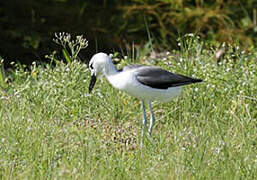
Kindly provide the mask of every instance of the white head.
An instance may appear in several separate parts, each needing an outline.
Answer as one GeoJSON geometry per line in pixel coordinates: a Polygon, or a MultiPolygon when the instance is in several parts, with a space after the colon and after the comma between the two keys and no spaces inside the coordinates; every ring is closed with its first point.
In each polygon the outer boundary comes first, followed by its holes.
{"type": "Polygon", "coordinates": [[[97,76],[101,74],[105,74],[106,69],[108,69],[108,65],[109,67],[111,63],[112,64],[111,58],[105,53],[98,53],[94,55],[93,56],[90,61],[89,63],[89,67],[91,72],[91,75],[93,75],[97,76]]]}
{"type": "Polygon", "coordinates": [[[89,93],[91,92],[95,84],[96,80],[97,77],[102,74],[107,75],[111,73],[116,71],[115,67],[112,62],[111,59],[106,53],[100,53],[102,52],[95,54],[91,59],[89,63],[89,68],[91,72],[91,79],[89,87],[89,93]]]}

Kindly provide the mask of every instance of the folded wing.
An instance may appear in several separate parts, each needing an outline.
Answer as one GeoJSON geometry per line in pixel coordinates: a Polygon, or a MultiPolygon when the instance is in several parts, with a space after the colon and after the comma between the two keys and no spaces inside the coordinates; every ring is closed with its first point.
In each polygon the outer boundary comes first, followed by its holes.
{"type": "Polygon", "coordinates": [[[141,83],[145,85],[153,88],[162,89],[166,89],[170,87],[182,86],[185,85],[193,83],[201,82],[203,80],[199,79],[196,79],[181,75],[169,72],[158,67],[146,66],[136,66],[136,79],[141,83]]]}

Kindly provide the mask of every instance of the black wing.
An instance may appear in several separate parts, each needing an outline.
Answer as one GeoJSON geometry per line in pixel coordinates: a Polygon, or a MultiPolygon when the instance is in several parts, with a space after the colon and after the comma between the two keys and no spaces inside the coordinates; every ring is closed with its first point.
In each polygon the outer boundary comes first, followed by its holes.
{"type": "Polygon", "coordinates": [[[157,67],[147,66],[138,66],[137,68],[136,77],[139,82],[145,85],[149,86],[153,88],[164,89],[171,87],[181,86],[193,83],[201,82],[203,80],[199,79],[196,79],[181,75],[172,73],[157,67]]]}

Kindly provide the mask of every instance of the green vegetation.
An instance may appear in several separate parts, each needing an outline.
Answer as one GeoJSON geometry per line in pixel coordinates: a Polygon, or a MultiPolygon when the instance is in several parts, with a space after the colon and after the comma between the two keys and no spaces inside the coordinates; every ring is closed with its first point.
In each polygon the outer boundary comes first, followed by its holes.
{"type": "Polygon", "coordinates": [[[144,22],[146,18],[150,29],[156,40],[160,40],[161,43],[165,42],[167,46],[173,45],[174,41],[179,34],[184,34],[192,32],[197,33],[202,37],[209,40],[216,40],[220,42],[238,42],[244,45],[247,45],[256,43],[257,25],[257,2],[252,0],[241,1],[227,0],[216,0],[210,1],[196,0],[192,1],[186,0],[181,0],[177,1],[173,0],[161,0],[157,1],[145,0],[131,0],[132,3],[125,5],[120,5],[120,7],[124,13],[123,19],[126,19],[120,27],[121,27],[120,31],[139,33],[145,30],[144,22]]]}
{"type": "MultiPolygon", "coordinates": [[[[219,49],[215,46],[205,43],[190,33],[179,41],[180,51],[167,52],[164,56],[154,59],[142,56],[137,60],[141,63],[157,65],[174,72],[205,79],[203,83],[187,86],[182,96],[169,103],[163,104],[155,102],[154,108],[157,121],[152,136],[146,140],[143,148],[139,148],[141,119],[140,101],[112,88],[104,78],[96,84],[96,88],[92,94],[88,95],[88,86],[90,74],[86,66],[76,60],[66,64],[57,60],[54,67],[48,64],[43,66],[35,63],[30,67],[30,71],[25,71],[23,67],[19,66],[12,72],[6,75],[10,79],[5,90],[0,90],[0,179],[256,179],[257,175],[257,134],[257,97],[257,66],[256,62],[257,52],[254,48],[245,51],[237,47],[226,46],[225,54],[216,61],[214,57],[219,49]]],[[[121,60],[125,65],[131,57],[121,60]]]]}
{"type": "Polygon", "coordinates": [[[6,86],[5,69],[4,71],[4,61],[2,57],[0,55],[0,88],[5,88],[6,86]]]}

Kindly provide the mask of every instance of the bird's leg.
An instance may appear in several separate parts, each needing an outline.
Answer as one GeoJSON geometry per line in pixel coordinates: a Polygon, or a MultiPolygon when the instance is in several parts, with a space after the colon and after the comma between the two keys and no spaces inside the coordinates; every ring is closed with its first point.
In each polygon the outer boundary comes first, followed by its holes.
{"type": "Polygon", "coordinates": [[[143,100],[141,100],[141,104],[143,113],[143,122],[142,120],[143,124],[141,132],[141,140],[140,145],[142,148],[143,144],[144,132],[146,128],[147,122],[146,116],[145,105],[143,100]]]}
{"type": "Polygon", "coordinates": [[[155,118],[152,110],[151,101],[148,101],[148,104],[150,112],[150,125],[148,130],[148,134],[151,135],[153,127],[155,122],[155,118]]]}

